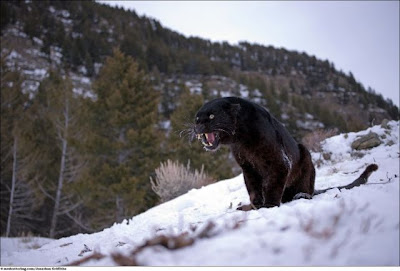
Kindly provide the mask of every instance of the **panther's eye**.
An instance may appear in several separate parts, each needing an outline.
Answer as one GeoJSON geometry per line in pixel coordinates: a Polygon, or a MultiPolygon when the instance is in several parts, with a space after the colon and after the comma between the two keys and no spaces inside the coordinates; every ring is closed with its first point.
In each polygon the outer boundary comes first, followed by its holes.
{"type": "Polygon", "coordinates": [[[214,114],[210,114],[209,117],[210,119],[214,119],[215,115],[214,117],[214,114]]]}

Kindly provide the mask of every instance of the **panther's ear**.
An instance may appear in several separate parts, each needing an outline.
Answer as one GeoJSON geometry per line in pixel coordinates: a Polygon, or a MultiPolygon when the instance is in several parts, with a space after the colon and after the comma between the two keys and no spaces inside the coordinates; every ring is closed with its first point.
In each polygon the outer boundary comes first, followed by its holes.
{"type": "Polygon", "coordinates": [[[236,116],[239,112],[241,108],[240,104],[231,104],[231,108],[230,109],[233,114],[234,115],[236,116]]]}

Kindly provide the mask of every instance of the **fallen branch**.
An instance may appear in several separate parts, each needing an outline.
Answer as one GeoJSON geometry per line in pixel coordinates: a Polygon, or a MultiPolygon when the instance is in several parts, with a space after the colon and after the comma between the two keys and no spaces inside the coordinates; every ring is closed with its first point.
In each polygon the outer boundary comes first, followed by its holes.
{"type": "MultiPolygon", "coordinates": [[[[215,236],[222,231],[215,231],[216,225],[214,222],[210,221],[201,229],[196,233],[190,236],[189,232],[184,232],[180,234],[176,235],[169,236],[165,235],[159,235],[147,240],[141,245],[132,250],[129,255],[125,255],[121,253],[115,253],[111,254],[112,258],[117,265],[124,266],[136,266],[140,265],[137,260],[137,255],[145,249],[148,248],[160,246],[165,248],[169,250],[176,250],[193,245],[196,241],[200,239],[209,238],[215,236]]],[[[98,260],[102,259],[107,256],[102,254],[95,252],[93,254],[82,259],[74,262],[70,264],[71,266],[76,265],[80,265],[87,262],[91,260],[98,260]]],[[[237,229],[243,224],[244,220],[240,220],[231,225],[225,225],[225,229],[237,229]]],[[[85,244],[85,248],[81,252],[80,257],[84,253],[90,251],[90,250],[85,244]]]]}
{"type": "Polygon", "coordinates": [[[89,262],[91,260],[98,260],[102,259],[107,256],[97,252],[94,252],[93,254],[76,261],[75,261],[68,265],[69,266],[79,266],[84,263],[89,262]]]}

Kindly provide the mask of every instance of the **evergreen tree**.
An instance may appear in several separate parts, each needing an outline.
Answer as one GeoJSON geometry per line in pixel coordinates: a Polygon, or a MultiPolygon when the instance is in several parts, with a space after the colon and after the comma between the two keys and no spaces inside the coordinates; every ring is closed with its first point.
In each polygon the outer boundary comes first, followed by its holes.
{"type": "Polygon", "coordinates": [[[25,220],[31,212],[33,207],[33,196],[30,190],[29,184],[22,176],[21,170],[23,166],[23,147],[21,147],[21,136],[23,132],[26,115],[25,111],[28,100],[28,96],[23,93],[21,87],[22,77],[18,71],[8,69],[3,58],[1,60],[1,179],[0,183],[1,187],[1,232],[5,231],[5,236],[15,235],[22,225],[25,225],[24,229],[29,230],[28,225],[25,220]]]}
{"type": "Polygon", "coordinates": [[[112,57],[107,58],[105,64],[100,72],[98,80],[94,82],[93,89],[98,98],[93,102],[88,102],[88,122],[92,131],[87,146],[90,156],[90,168],[87,175],[82,184],[83,194],[87,195],[86,205],[89,210],[93,210],[91,222],[94,227],[102,227],[123,219],[128,218],[153,206],[156,198],[150,187],[149,177],[159,163],[160,138],[158,133],[155,129],[157,122],[157,110],[159,95],[150,85],[143,72],[139,70],[136,62],[130,57],[115,49],[112,57]]]}
{"type": "MultiPolygon", "coordinates": [[[[72,144],[74,140],[83,140],[84,131],[79,125],[79,118],[82,111],[81,104],[81,98],[75,96],[72,89],[72,83],[68,78],[63,79],[57,71],[50,71],[48,77],[42,81],[32,104],[29,124],[25,127],[24,141],[31,146],[31,155],[41,159],[30,159],[30,166],[27,172],[27,177],[35,182],[42,195],[41,199],[43,218],[49,236],[53,238],[60,235],[64,230],[73,228],[76,223],[74,217],[81,205],[77,194],[66,193],[70,186],[78,179],[84,163],[82,158],[72,144]],[[62,230],[58,227],[63,224],[62,230]]],[[[80,229],[80,224],[74,227],[80,229]]]]}

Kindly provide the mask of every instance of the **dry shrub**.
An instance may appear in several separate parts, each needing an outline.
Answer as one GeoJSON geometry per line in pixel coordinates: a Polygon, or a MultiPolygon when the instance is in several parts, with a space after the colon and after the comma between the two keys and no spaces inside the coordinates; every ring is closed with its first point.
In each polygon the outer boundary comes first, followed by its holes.
{"type": "Polygon", "coordinates": [[[160,198],[161,202],[165,202],[175,198],[185,193],[194,188],[199,188],[213,182],[211,178],[204,172],[204,165],[199,172],[196,168],[193,172],[190,168],[190,159],[188,162],[186,167],[177,161],[174,162],[168,159],[167,162],[163,163],[155,170],[156,174],[155,181],[150,177],[152,189],[160,198]]]}
{"type": "Polygon", "coordinates": [[[310,150],[314,152],[321,152],[322,148],[321,144],[325,139],[333,136],[337,134],[337,129],[332,129],[326,130],[321,129],[314,131],[307,134],[302,138],[302,143],[310,150]]]}

